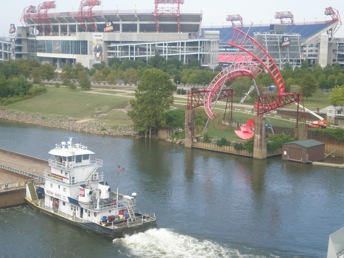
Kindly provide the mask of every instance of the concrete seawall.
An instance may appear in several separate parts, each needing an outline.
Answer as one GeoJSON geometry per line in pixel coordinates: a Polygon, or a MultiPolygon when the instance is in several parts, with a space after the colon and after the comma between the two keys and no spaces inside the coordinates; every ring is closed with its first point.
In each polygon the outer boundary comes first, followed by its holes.
{"type": "Polygon", "coordinates": [[[319,166],[331,167],[336,168],[344,168],[344,164],[329,163],[323,162],[312,162],[312,165],[319,166]]]}
{"type": "Polygon", "coordinates": [[[0,193],[0,208],[4,208],[16,206],[21,205],[25,203],[25,192],[26,192],[25,188],[19,188],[17,189],[11,189],[7,191],[1,192],[0,193]]]}
{"type": "Polygon", "coordinates": [[[46,127],[62,129],[73,131],[102,135],[115,136],[128,136],[132,137],[137,135],[133,128],[129,126],[120,126],[116,128],[111,127],[110,125],[105,123],[101,123],[91,119],[82,120],[78,120],[71,118],[55,115],[42,115],[10,110],[0,109],[0,119],[5,120],[37,125],[46,127]]]}

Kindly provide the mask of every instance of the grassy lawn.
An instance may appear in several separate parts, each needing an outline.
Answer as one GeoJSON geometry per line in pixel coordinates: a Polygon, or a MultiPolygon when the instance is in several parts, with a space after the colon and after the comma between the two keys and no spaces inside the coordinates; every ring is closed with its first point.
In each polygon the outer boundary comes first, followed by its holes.
{"type": "MultiPolygon", "coordinates": [[[[93,119],[100,122],[116,126],[123,125],[134,125],[126,113],[129,107],[129,100],[134,97],[134,90],[108,89],[103,89],[97,88],[91,91],[72,90],[64,87],[57,88],[53,87],[47,87],[48,92],[37,97],[8,105],[6,109],[36,113],[47,115],[57,115],[79,119],[93,119]]],[[[215,106],[216,117],[213,121],[209,121],[207,128],[197,128],[197,133],[200,134],[205,130],[213,138],[217,138],[238,139],[234,131],[238,129],[237,127],[231,127],[222,123],[224,108],[224,102],[219,101],[215,106]]],[[[320,109],[330,105],[329,98],[329,93],[318,91],[312,98],[304,99],[304,106],[312,110],[320,109]]],[[[252,108],[252,104],[247,103],[248,107],[241,107],[239,112],[237,108],[233,113],[233,121],[238,123],[245,124],[248,119],[255,117],[255,113],[249,113],[252,108]]],[[[277,118],[272,114],[268,116],[272,126],[295,127],[295,122],[290,121],[289,118],[277,118]]],[[[174,107],[184,109],[186,108],[187,95],[175,95],[174,100],[174,107]]],[[[199,114],[205,114],[201,106],[199,114]]],[[[285,108],[295,108],[295,105],[290,105],[285,108]]]]}
{"type": "Polygon", "coordinates": [[[8,109],[48,115],[48,114],[59,115],[78,118],[80,119],[85,118],[91,118],[98,117],[103,113],[109,113],[111,117],[112,110],[123,109],[128,106],[129,99],[113,95],[108,95],[92,94],[88,92],[77,90],[71,90],[67,88],[60,88],[48,87],[47,93],[38,96],[34,98],[11,104],[5,107],[8,109]]]}

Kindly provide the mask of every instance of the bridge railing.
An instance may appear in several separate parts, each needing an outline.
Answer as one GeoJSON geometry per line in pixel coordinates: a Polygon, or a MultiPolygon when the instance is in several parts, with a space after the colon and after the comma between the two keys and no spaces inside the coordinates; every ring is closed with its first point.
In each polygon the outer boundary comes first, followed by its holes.
{"type": "Polygon", "coordinates": [[[0,164],[0,168],[22,175],[26,176],[33,179],[37,183],[42,183],[44,182],[44,178],[35,174],[31,173],[15,168],[11,167],[6,165],[0,164]]]}

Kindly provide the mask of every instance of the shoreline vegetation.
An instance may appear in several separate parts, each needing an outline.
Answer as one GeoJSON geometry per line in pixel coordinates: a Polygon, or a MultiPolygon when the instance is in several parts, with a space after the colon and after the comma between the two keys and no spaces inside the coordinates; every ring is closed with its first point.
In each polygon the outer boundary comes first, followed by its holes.
{"type": "Polygon", "coordinates": [[[125,136],[136,137],[137,135],[132,126],[119,126],[115,127],[108,124],[86,119],[82,120],[78,120],[57,115],[48,115],[34,114],[21,111],[17,111],[2,109],[0,109],[0,119],[3,120],[21,123],[41,126],[79,132],[110,136],[125,136]]]}

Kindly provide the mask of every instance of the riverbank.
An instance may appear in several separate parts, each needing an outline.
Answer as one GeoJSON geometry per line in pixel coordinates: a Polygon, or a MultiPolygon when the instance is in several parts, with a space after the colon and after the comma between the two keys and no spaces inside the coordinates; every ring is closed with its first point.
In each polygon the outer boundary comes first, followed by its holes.
{"type": "Polygon", "coordinates": [[[89,133],[94,134],[112,136],[137,136],[137,134],[132,127],[128,126],[121,126],[115,127],[105,123],[101,123],[93,119],[89,119],[77,120],[75,119],[57,115],[43,115],[11,110],[1,109],[0,112],[0,119],[10,121],[41,126],[47,127],[67,130],[85,133],[89,133]]]}

